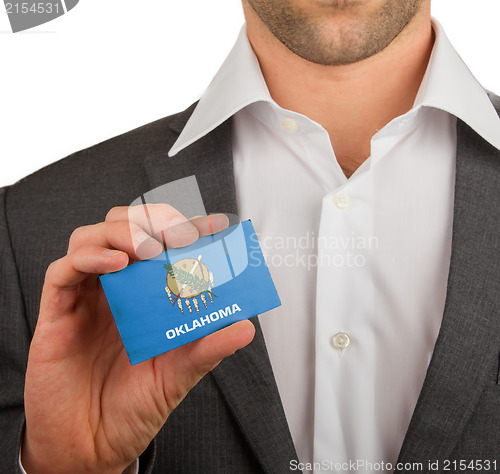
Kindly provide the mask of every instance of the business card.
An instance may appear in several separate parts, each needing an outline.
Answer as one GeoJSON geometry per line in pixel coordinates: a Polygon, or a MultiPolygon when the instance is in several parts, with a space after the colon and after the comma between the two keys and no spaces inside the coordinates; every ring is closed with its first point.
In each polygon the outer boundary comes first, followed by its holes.
{"type": "Polygon", "coordinates": [[[118,272],[101,276],[100,280],[128,356],[132,365],[136,364],[205,336],[236,322],[253,317],[279,306],[281,303],[264,258],[251,221],[247,220],[213,235],[203,237],[193,244],[182,248],[169,250],[150,260],[135,263],[118,272]]]}

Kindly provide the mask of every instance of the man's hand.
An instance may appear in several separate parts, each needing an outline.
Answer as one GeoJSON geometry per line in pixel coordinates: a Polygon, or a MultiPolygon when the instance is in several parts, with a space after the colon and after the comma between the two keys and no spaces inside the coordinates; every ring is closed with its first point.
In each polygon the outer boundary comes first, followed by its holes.
{"type": "Polygon", "coordinates": [[[174,409],[197,382],[223,359],[249,343],[254,336],[254,326],[248,321],[242,321],[201,339],[134,366],[130,364],[98,279],[99,275],[124,269],[130,262],[154,257],[167,248],[189,245],[200,236],[221,230],[228,225],[227,216],[219,215],[186,221],[179,212],[167,205],[151,205],[131,208],[121,207],[112,209],[103,223],[77,229],[71,237],[67,255],[49,266],[45,278],[38,322],[30,350],[26,377],[25,396],[26,428],[22,452],[22,462],[28,474],[45,473],[120,473],[143,452],[174,409]]]}

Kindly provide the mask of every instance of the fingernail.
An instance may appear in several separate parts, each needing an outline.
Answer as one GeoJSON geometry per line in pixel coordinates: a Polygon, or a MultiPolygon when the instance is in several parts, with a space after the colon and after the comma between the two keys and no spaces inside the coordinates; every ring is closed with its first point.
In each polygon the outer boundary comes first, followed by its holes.
{"type": "Polygon", "coordinates": [[[196,232],[197,230],[193,225],[193,224],[184,218],[180,217],[176,217],[170,221],[170,225],[172,228],[173,232],[181,234],[192,234],[196,232]]]}
{"type": "Polygon", "coordinates": [[[144,232],[140,232],[134,235],[134,237],[137,243],[140,244],[146,243],[147,244],[159,244],[159,242],[157,241],[152,237],[148,234],[144,232]]]}
{"type": "Polygon", "coordinates": [[[108,250],[103,251],[103,255],[110,257],[113,256],[123,253],[122,251],[116,250],[106,249],[108,250]]]}

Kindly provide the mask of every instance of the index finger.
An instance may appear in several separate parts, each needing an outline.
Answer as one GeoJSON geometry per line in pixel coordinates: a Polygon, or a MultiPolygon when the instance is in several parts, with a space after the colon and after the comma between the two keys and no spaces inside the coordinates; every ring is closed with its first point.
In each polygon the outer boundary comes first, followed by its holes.
{"type": "Polygon", "coordinates": [[[110,210],[107,215],[105,221],[108,222],[127,221],[141,227],[147,233],[159,241],[163,243],[165,248],[172,248],[185,246],[190,244],[197,240],[199,236],[198,229],[191,223],[175,208],[167,204],[144,204],[146,205],[116,207],[110,210]]]}
{"type": "Polygon", "coordinates": [[[206,216],[196,216],[190,219],[186,219],[180,212],[171,206],[166,204],[146,204],[144,205],[126,207],[126,206],[113,208],[108,214],[106,218],[106,222],[111,222],[125,220],[138,225],[143,228],[146,232],[158,240],[163,242],[166,248],[182,247],[192,243],[200,237],[216,233],[223,230],[229,226],[229,218],[224,214],[214,214],[206,216]]]}

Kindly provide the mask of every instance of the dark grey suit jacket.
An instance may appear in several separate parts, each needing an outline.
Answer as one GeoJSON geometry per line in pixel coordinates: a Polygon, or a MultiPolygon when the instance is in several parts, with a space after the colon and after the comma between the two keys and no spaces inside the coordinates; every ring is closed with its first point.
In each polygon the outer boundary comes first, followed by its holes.
{"type": "MultiPolygon", "coordinates": [[[[23,425],[23,385],[29,345],[37,320],[39,301],[45,271],[49,263],[65,254],[69,236],[75,227],[102,221],[110,207],[129,204],[140,195],[162,184],[195,174],[207,211],[237,214],[229,121],[171,159],[167,154],[192,112],[192,107],[185,112],[158,121],[73,155],[34,174],[10,187],[0,190],[0,473],[16,473],[19,442],[23,425]]],[[[423,387],[400,454],[401,462],[423,462],[426,473],[428,460],[500,460],[500,336],[498,227],[500,153],[459,120],[458,125],[457,169],[451,264],[443,322],[423,387]]],[[[141,460],[141,471],[160,473],[282,473],[290,470],[290,462],[296,455],[257,318],[253,318],[257,328],[255,340],[246,348],[224,361],[195,387],[171,416],[141,460]]],[[[499,109],[500,101],[493,99],[499,109]]]]}

